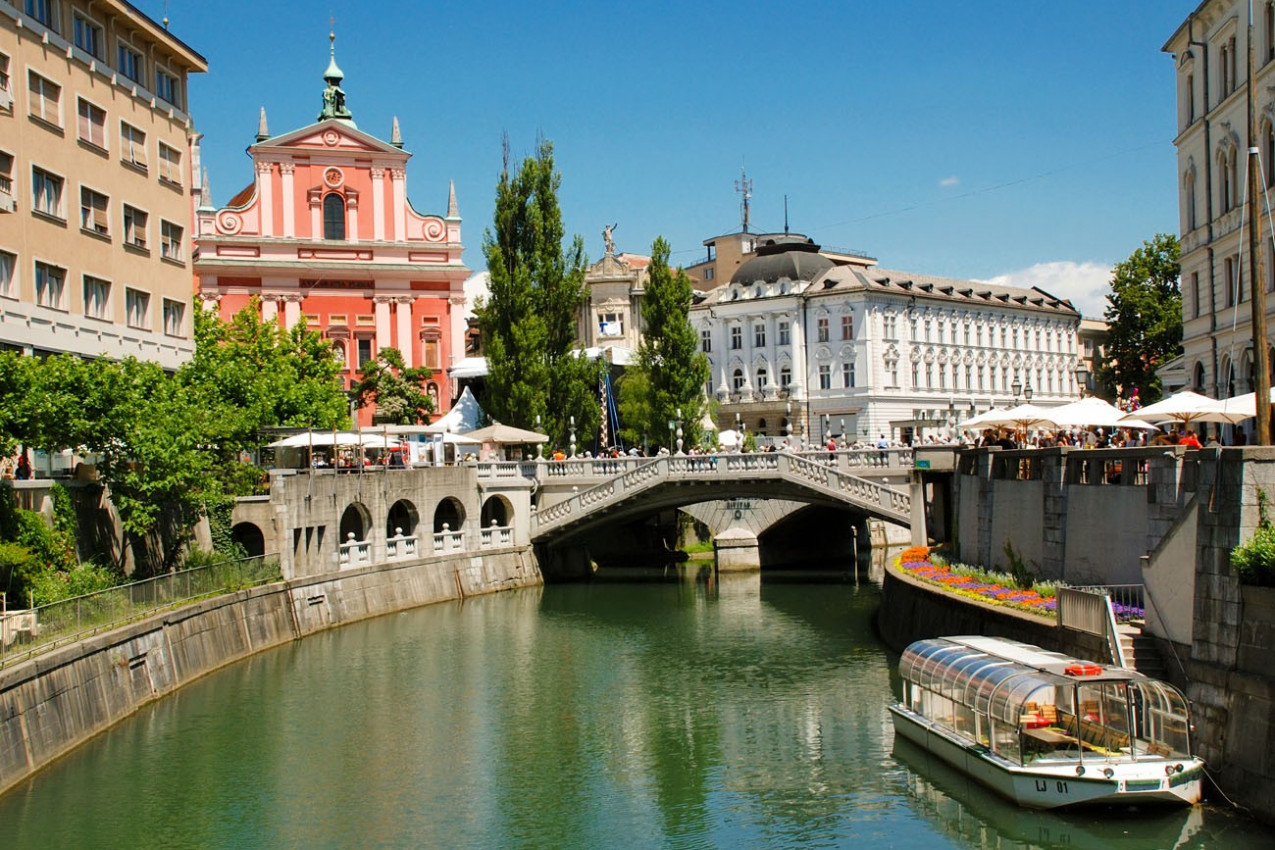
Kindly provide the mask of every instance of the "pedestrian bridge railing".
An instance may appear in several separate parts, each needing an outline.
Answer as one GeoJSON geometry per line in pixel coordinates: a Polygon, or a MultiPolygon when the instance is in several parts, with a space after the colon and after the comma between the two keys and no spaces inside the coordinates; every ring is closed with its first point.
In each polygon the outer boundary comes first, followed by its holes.
{"type": "Polygon", "coordinates": [[[909,493],[849,473],[827,462],[787,452],[662,456],[634,466],[623,465],[620,472],[597,486],[572,494],[568,499],[537,511],[533,519],[533,537],[551,534],[579,521],[588,514],[622,502],[664,482],[710,482],[735,483],[763,479],[792,484],[861,508],[873,515],[902,524],[911,522],[911,499],[909,493]]]}

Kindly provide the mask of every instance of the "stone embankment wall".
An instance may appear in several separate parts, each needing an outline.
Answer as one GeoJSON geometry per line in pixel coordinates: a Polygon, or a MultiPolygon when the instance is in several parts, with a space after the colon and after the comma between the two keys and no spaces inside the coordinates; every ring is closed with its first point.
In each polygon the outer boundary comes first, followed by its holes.
{"type": "Polygon", "coordinates": [[[253,654],[327,628],[427,604],[543,583],[529,547],[373,567],[280,583],[225,595],[166,613],[78,642],[0,672],[0,793],[73,748],[159,698],[212,671],[253,654]]]}

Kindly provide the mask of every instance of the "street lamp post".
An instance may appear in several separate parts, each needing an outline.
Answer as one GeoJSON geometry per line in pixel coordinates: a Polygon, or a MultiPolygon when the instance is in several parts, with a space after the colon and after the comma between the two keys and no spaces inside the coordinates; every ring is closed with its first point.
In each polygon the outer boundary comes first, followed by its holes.
{"type": "Polygon", "coordinates": [[[682,408],[677,408],[676,431],[676,441],[677,455],[683,455],[683,447],[682,408]]]}
{"type": "Polygon", "coordinates": [[[1028,382],[1023,391],[1023,396],[1026,402],[1026,403],[1030,404],[1034,394],[1031,384],[1030,385],[1030,378],[1028,382]]]}
{"type": "Polygon", "coordinates": [[[1084,361],[1080,359],[1074,371],[1078,387],[1078,391],[1081,398],[1086,396],[1088,388],[1088,382],[1090,373],[1084,361]]]}
{"type": "MultiPolygon", "coordinates": [[[[543,453],[544,443],[537,443],[537,460],[540,461],[544,460],[543,453]]],[[[541,432],[542,425],[541,414],[536,414],[536,430],[541,432]]]]}
{"type": "Polygon", "coordinates": [[[1015,400],[1015,406],[1017,406],[1019,398],[1022,392],[1023,386],[1019,377],[1016,373],[1014,380],[1011,385],[1011,389],[1015,400]]]}
{"type": "Polygon", "coordinates": [[[569,431],[570,453],[570,457],[574,458],[576,454],[576,439],[575,418],[572,414],[569,419],[569,431]]]}

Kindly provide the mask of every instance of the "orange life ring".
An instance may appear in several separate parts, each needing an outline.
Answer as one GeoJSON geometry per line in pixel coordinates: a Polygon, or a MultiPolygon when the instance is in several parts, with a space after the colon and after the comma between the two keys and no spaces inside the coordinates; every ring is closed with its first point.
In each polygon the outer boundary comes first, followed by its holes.
{"type": "Polygon", "coordinates": [[[1064,671],[1067,675],[1080,677],[1085,676],[1093,676],[1100,675],[1104,669],[1100,666],[1095,664],[1077,664],[1066,667],[1064,671]]]}

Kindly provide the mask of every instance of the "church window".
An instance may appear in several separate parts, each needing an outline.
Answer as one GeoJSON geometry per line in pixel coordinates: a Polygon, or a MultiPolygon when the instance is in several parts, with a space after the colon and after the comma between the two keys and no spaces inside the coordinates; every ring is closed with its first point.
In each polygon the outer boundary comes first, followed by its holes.
{"type": "Polygon", "coordinates": [[[336,193],[330,193],[323,199],[323,216],[324,238],[331,240],[342,240],[346,239],[345,224],[345,206],[343,197],[336,193]]]}
{"type": "Polygon", "coordinates": [[[712,333],[711,329],[706,328],[701,330],[701,350],[705,353],[711,353],[712,349],[712,333]]]}

